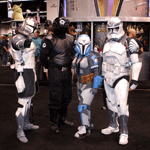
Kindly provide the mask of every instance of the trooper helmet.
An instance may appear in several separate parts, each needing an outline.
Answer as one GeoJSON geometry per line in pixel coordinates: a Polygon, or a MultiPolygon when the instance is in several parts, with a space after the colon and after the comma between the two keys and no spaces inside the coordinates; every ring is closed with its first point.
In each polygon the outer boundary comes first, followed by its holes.
{"type": "Polygon", "coordinates": [[[28,14],[27,15],[23,23],[22,22],[21,30],[26,32],[30,34],[33,33],[34,33],[34,32],[37,27],[37,22],[35,16],[34,17],[32,13],[30,13],[28,14]]]}
{"type": "Polygon", "coordinates": [[[113,39],[118,40],[125,34],[123,28],[123,24],[120,19],[116,17],[112,17],[109,21],[108,19],[107,26],[107,38],[109,39],[113,39]]]}
{"type": "Polygon", "coordinates": [[[55,20],[53,22],[52,26],[54,34],[61,35],[65,34],[68,30],[70,22],[69,19],[67,19],[63,17],[59,17],[55,18],[55,20]]]}
{"type": "Polygon", "coordinates": [[[84,34],[83,34],[79,36],[76,42],[76,44],[75,48],[76,52],[80,54],[80,55],[84,55],[84,56],[88,55],[91,51],[91,44],[90,37],[88,35],[84,34]]]}

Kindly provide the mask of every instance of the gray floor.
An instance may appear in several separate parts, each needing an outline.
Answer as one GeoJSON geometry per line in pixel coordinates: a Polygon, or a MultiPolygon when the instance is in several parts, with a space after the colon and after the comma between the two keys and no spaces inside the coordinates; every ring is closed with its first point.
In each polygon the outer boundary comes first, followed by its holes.
{"type": "Polygon", "coordinates": [[[107,110],[101,110],[103,103],[102,96],[102,91],[103,90],[99,89],[98,93],[95,97],[91,106],[92,116],[92,121],[94,124],[94,129],[89,137],[84,138],[79,140],[74,138],[74,134],[77,130],[78,125],[80,125],[80,118],[79,114],[77,110],[78,102],[76,91],[76,86],[73,87],[73,97],[72,101],[69,106],[68,111],[68,120],[75,122],[75,127],[69,127],[65,126],[61,128],[61,133],[57,135],[53,133],[50,129],[49,115],[48,106],[49,101],[48,98],[48,86],[44,86],[41,82],[39,93],[37,93],[33,99],[34,101],[34,123],[40,126],[40,129],[35,131],[27,131],[26,135],[29,141],[27,144],[20,143],[16,137],[16,128],[17,128],[15,116],[15,112],[18,106],[17,102],[16,91],[14,84],[13,77],[13,71],[8,67],[4,67],[6,68],[0,66],[0,150],[49,150],[78,150],[117,150],[148,150],[150,146],[150,81],[144,81],[140,82],[137,90],[129,92],[129,98],[128,102],[129,104],[130,116],[128,124],[129,132],[129,141],[128,145],[124,146],[118,145],[119,133],[114,134],[107,136],[105,136],[100,133],[101,129],[107,127],[109,123],[109,118],[107,110]]]}

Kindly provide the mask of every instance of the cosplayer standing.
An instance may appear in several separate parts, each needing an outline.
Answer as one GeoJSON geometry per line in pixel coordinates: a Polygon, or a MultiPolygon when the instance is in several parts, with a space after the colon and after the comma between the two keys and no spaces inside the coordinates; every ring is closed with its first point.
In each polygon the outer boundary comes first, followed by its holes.
{"type": "Polygon", "coordinates": [[[29,14],[28,14],[20,29],[18,31],[19,33],[15,35],[12,39],[9,50],[15,62],[12,67],[14,70],[15,85],[16,85],[18,100],[19,105],[15,115],[16,115],[17,122],[18,128],[17,133],[17,137],[21,142],[25,143],[29,142],[25,135],[24,130],[32,130],[37,129],[40,127],[39,126],[31,124],[29,121],[29,114],[30,106],[32,98],[36,92],[37,88],[37,80],[35,72],[35,54],[36,48],[33,42],[32,41],[32,33],[34,36],[34,31],[36,27],[36,21],[34,17],[29,14]]]}
{"type": "Polygon", "coordinates": [[[80,112],[81,120],[82,125],[78,127],[78,131],[76,132],[74,136],[77,138],[83,138],[86,136],[90,135],[91,127],[92,129],[93,125],[91,122],[91,115],[90,106],[96,93],[97,93],[99,86],[101,86],[103,78],[100,76],[101,70],[101,66],[99,66],[100,56],[99,54],[95,52],[91,52],[91,45],[90,38],[88,35],[82,34],[84,35],[80,35],[77,40],[75,49],[77,53],[72,63],[75,73],[78,79],[77,86],[77,92],[79,101],[78,110],[79,114],[80,112]]]}
{"type": "Polygon", "coordinates": [[[139,47],[136,41],[133,39],[125,36],[125,34],[123,30],[123,23],[117,17],[113,17],[108,21],[107,26],[107,39],[104,46],[103,51],[102,76],[103,74],[104,78],[104,85],[107,97],[107,104],[109,112],[110,118],[110,123],[108,127],[104,129],[101,130],[101,133],[107,135],[114,133],[119,132],[119,128],[118,119],[119,118],[120,127],[120,131],[119,144],[124,145],[128,143],[128,130],[127,126],[129,115],[129,110],[127,102],[129,89],[132,90],[136,89],[136,88],[138,84],[138,79],[142,64],[139,60],[138,55],[139,47]],[[132,74],[130,77],[130,71],[132,67],[132,74]],[[130,80],[131,82],[128,81],[130,80]]]}
{"type": "Polygon", "coordinates": [[[49,33],[49,28],[51,24],[52,26],[52,24],[51,20],[46,20],[44,24],[44,35],[50,34],[49,33]]]}
{"type": "Polygon", "coordinates": [[[64,124],[70,125],[74,125],[73,123],[66,120],[67,114],[67,110],[68,106],[71,101],[72,97],[72,78],[71,67],[72,61],[74,57],[75,52],[73,48],[74,43],[74,39],[73,36],[66,34],[67,31],[69,26],[69,20],[66,19],[62,17],[57,17],[54,21],[52,26],[54,34],[49,34],[45,37],[43,38],[40,56],[40,61],[42,65],[46,68],[48,68],[49,84],[50,88],[49,95],[50,102],[49,106],[50,114],[51,129],[55,131],[55,133],[59,133],[60,132],[59,127],[64,124]]]}

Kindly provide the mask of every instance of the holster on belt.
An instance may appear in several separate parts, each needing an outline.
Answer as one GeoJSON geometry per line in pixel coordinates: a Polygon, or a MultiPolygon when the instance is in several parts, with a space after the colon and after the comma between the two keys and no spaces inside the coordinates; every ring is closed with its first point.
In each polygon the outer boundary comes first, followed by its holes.
{"type": "Polygon", "coordinates": [[[92,73],[85,76],[82,76],[78,78],[78,81],[83,84],[88,84],[93,82],[94,77],[94,73],[92,73]]]}

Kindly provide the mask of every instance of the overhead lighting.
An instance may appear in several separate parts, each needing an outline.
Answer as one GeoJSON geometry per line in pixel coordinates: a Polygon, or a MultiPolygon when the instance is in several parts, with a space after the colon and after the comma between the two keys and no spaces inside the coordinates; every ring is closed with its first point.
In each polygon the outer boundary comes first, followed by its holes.
{"type": "Polygon", "coordinates": [[[47,0],[44,0],[44,2],[47,2],[47,0]]]}

